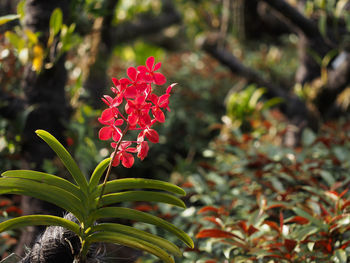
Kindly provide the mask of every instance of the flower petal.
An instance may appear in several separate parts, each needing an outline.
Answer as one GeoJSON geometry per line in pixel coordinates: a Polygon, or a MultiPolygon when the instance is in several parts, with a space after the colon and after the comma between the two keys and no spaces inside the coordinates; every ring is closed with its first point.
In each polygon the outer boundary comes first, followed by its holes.
{"type": "Polygon", "coordinates": [[[161,62],[160,62],[156,63],[156,65],[154,67],[153,71],[158,71],[156,70],[160,69],[161,65],[161,62]]]}
{"type": "Polygon", "coordinates": [[[153,71],[154,62],[155,60],[153,56],[152,56],[148,58],[147,57],[146,64],[146,65],[149,71],[153,71]]]}
{"type": "Polygon", "coordinates": [[[149,147],[148,143],[147,141],[143,141],[137,146],[138,154],[137,156],[142,160],[148,155],[149,147]]]}
{"type": "Polygon", "coordinates": [[[134,163],[134,157],[129,153],[123,152],[121,156],[122,165],[127,168],[131,168],[134,163]]]}
{"type": "Polygon", "coordinates": [[[102,127],[99,132],[99,139],[102,140],[107,140],[111,138],[112,136],[113,128],[109,126],[104,126],[106,127],[102,127]]]}
{"type": "Polygon", "coordinates": [[[153,108],[152,111],[152,113],[155,118],[158,122],[163,123],[165,122],[165,116],[163,112],[158,108],[153,108]]]}
{"type": "Polygon", "coordinates": [[[145,135],[149,140],[150,141],[153,143],[158,143],[159,141],[159,137],[158,133],[154,130],[152,129],[148,129],[147,131],[146,129],[145,135]]]}
{"type": "Polygon", "coordinates": [[[118,142],[120,139],[122,135],[122,133],[120,129],[118,128],[116,129],[112,132],[112,137],[115,142],[118,142]]]}
{"type": "Polygon", "coordinates": [[[137,70],[133,67],[129,67],[127,70],[127,74],[130,79],[134,81],[136,80],[137,76],[137,70]]]}
{"type": "Polygon", "coordinates": [[[164,75],[160,73],[153,73],[154,81],[155,84],[158,85],[162,85],[166,83],[166,79],[164,75]]]}
{"type": "Polygon", "coordinates": [[[103,122],[107,122],[111,120],[115,117],[115,113],[113,108],[109,108],[107,109],[102,112],[101,119],[103,122]]]}

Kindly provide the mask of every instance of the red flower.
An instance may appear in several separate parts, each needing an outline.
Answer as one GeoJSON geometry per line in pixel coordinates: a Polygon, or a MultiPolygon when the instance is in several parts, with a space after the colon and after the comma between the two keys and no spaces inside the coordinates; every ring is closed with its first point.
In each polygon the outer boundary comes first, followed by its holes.
{"type": "MultiPolygon", "coordinates": [[[[134,148],[128,148],[131,144],[131,142],[125,141],[126,142],[121,142],[121,143],[115,156],[112,163],[113,166],[118,166],[121,160],[123,166],[127,168],[131,168],[134,163],[134,158],[132,154],[129,152],[134,153],[138,151],[134,148]]],[[[116,148],[117,144],[118,143],[113,143],[110,145],[114,148],[116,148]]]]}
{"type": "Polygon", "coordinates": [[[161,62],[158,62],[158,63],[154,65],[155,58],[152,56],[146,60],[146,66],[139,66],[138,69],[142,74],[146,82],[152,82],[156,84],[157,85],[163,85],[166,81],[166,79],[164,75],[160,73],[156,72],[161,66],[161,62]]]}
{"type": "Polygon", "coordinates": [[[132,153],[137,153],[137,156],[142,160],[147,156],[149,149],[148,141],[155,143],[159,143],[159,136],[156,130],[152,129],[153,124],[157,122],[163,123],[165,120],[164,109],[169,110],[169,101],[171,89],[175,84],[170,85],[163,95],[158,96],[153,93],[152,84],[162,85],[167,81],[163,74],[156,72],[161,66],[160,62],[155,64],[154,57],[149,57],[146,61],[146,66],[130,67],[126,70],[128,78],[111,78],[114,85],[111,89],[115,96],[114,98],[105,94],[102,100],[107,104],[108,108],[103,111],[98,121],[105,126],[99,130],[99,139],[104,140],[113,139],[112,147],[115,148],[119,145],[112,162],[112,166],[117,166],[121,162],[124,167],[130,168],[134,163],[134,158],[132,153]],[[136,142],[131,141],[122,141],[124,136],[129,130],[140,131],[136,142]],[[123,115],[119,109],[120,105],[124,105],[126,115],[123,115]],[[136,143],[136,148],[130,146],[134,143],[136,143]]]}

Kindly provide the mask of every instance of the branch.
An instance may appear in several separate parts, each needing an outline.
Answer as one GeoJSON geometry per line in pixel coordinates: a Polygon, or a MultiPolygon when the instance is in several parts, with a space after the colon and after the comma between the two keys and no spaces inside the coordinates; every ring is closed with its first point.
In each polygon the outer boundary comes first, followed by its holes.
{"type": "Polygon", "coordinates": [[[152,34],[156,33],[162,30],[167,27],[180,22],[181,18],[180,14],[176,11],[173,5],[169,3],[165,3],[162,11],[160,15],[156,16],[152,16],[148,14],[143,14],[138,17],[133,21],[128,21],[120,24],[114,27],[110,30],[112,43],[116,44],[130,41],[138,37],[152,34]]]}
{"type": "Polygon", "coordinates": [[[263,1],[279,12],[284,16],[290,20],[294,25],[309,38],[316,38],[320,36],[320,33],[316,24],[311,20],[306,17],[288,3],[283,0],[260,0],[263,1]]]}
{"type": "Polygon", "coordinates": [[[284,102],[281,106],[281,110],[288,118],[293,129],[288,133],[285,139],[286,145],[291,146],[298,144],[301,134],[301,132],[305,126],[311,127],[312,129],[317,130],[318,122],[315,116],[310,112],[305,103],[296,96],[292,94],[280,87],[262,78],[258,73],[242,64],[239,60],[226,50],[218,48],[216,44],[211,40],[206,40],[202,48],[222,64],[228,67],[231,71],[231,72],[240,76],[247,80],[248,82],[255,83],[259,86],[265,87],[267,91],[266,96],[270,98],[275,97],[279,97],[284,99],[284,102]]]}

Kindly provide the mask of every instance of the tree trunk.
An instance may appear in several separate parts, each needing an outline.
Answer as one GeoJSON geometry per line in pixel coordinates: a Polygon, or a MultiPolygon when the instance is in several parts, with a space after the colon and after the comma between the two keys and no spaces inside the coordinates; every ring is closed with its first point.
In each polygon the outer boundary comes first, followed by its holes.
{"type": "MultiPolygon", "coordinates": [[[[54,156],[52,150],[36,136],[35,130],[40,129],[44,129],[50,132],[57,138],[62,141],[64,137],[64,120],[68,120],[69,112],[65,97],[65,93],[64,89],[67,78],[66,70],[64,66],[65,56],[63,56],[49,69],[44,69],[39,73],[33,71],[31,65],[27,65],[25,69],[22,85],[30,112],[26,120],[22,136],[22,154],[29,167],[40,170],[42,164],[45,159],[50,159],[54,156]]],[[[61,8],[65,18],[68,11],[68,0],[27,0],[25,7],[26,14],[25,21],[25,27],[35,32],[42,32],[40,40],[43,46],[46,47],[49,31],[49,21],[52,11],[57,7],[61,8]]],[[[21,206],[25,214],[36,214],[40,213],[62,215],[62,211],[58,209],[54,206],[45,202],[28,197],[23,197],[21,206]]],[[[42,228],[36,227],[23,232],[20,238],[16,251],[17,255],[23,255],[25,246],[31,247],[42,228]]]]}

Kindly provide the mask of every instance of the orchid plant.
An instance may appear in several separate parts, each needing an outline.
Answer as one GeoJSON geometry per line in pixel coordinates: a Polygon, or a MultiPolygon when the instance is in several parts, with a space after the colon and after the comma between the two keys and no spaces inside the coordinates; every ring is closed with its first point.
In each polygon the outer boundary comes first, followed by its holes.
{"type": "Polygon", "coordinates": [[[18,194],[30,196],[50,202],[64,209],[75,216],[78,222],[73,222],[64,218],[48,215],[27,215],[8,220],[0,223],[0,232],[16,228],[35,225],[60,226],[72,231],[79,237],[81,245],[80,250],[76,257],[76,261],[83,263],[92,244],[98,242],[106,242],[120,244],[148,252],[168,263],[175,262],[171,254],[181,256],[181,251],[176,245],[163,238],[129,226],[115,223],[97,223],[102,218],[121,218],[156,225],[174,234],[188,246],[193,248],[193,241],[186,233],[163,219],[137,210],[123,207],[111,206],[121,202],[130,201],[144,201],[159,202],[173,205],[184,208],[185,204],[175,195],[185,195],[185,191],[173,184],[157,180],[136,178],[117,179],[108,181],[112,166],[117,166],[121,163],[124,167],[131,168],[134,163],[134,152],[142,160],[147,156],[149,148],[148,142],[157,143],[160,135],[153,128],[154,123],[161,123],[165,121],[164,109],[169,110],[169,99],[171,91],[175,84],[169,85],[164,94],[159,96],[153,92],[155,87],[167,83],[164,75],[156,71],[161,67],[161,62],[154,64],[154,57],[149,57],[146,62],[146,66],[129,67],[127,71],[128,78],[117,79],[111,78],[115,86],[111,89],[115,96],[104,95],[103,100],[109,107],[103,111],[99,119],[100,123],[104,125],[99,132],[99,139],[104,140],[112,140],[111,145],[114,150],[110,156],[97,165],[88,181],[72,157],[62,144],[49,133],[43,130],[36,130],[37,135],[45,141],[55,152],[72,176],[73,182],[67,180],[51,174],[28,170],[14,170],[4,172],[0,180],[0,194],[18,194]],[[127,132],[137,131],[138,135],[135,141],[125,140],[127,132]],[[103,183],[99,184],[100,180],[107,168],[103,183]]]}

